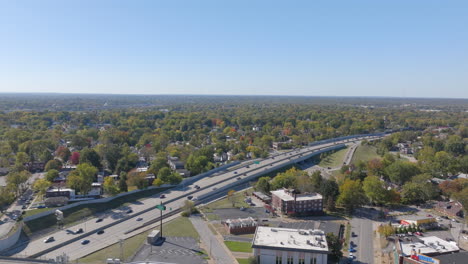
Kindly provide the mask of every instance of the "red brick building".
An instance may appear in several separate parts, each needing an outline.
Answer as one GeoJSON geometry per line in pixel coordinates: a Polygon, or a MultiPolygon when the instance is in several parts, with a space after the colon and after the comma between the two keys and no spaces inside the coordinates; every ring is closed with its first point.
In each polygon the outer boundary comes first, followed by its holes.
{"type": "Polygon", "coordinates": [[[323,214],[323,198],[321,194],[315,193],[299,193],[298,191],[291,189],[279,189],[281,190],[271,191],[272,197],[272,207],[278,212],[289,215],[300,214],[323,214]]]}
{"type": "Polygon", "coordinates": [[[230,234],[236,234],[234,235],[243,234],[255,233],[257,226],[257,221],[251,217],[247,217],[249,218],[240,219],[242,218],[236,219],[229,219],[223,222],[224,225],[226,229],[230,234]]]}

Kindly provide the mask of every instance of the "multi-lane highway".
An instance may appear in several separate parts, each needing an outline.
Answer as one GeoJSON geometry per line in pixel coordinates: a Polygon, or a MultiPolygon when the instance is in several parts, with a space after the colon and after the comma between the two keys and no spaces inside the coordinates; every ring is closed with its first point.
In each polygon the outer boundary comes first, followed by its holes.
{"type": "MultiPolygon", "coordinates": [[[[65,253],[73,260],[87,255],[93,252],[115,243],[139,231],[129,232],[155,218],[159,217],[160,213],[158,209],[150,210],[162,201],[168,209],[164,214],[170,214],[169,207],[173,210],[181,208],[189,195],[197,198],[202,199],[218,192],[224,192],[230,187],[249,179],[279,168],[297,161],[301,161],[316,152],[353,140],[372,137],[366,136],[357,138],[351,138],[336,141],[330,140],[312,146],[275,155],[261,161],[257,164],[244,163],[244,166],[228,172],[220,173],[201,179],[190,185],[182,187],[178,187],[164,192],[165,198],[160,200],[159,194],[129,206],[133,210],[131,214],[125,213],[129,208],[122,210],[117,209],[99,215],[92,219],[64,230],[60,230],[30,242],[15,251],[17,256],[28,256],[54,258],[65,253]],[[84,234],[74,234],[66,230],[76,231],[80,228],[84,229],[84,234]],[[47,243],[43,241],[52,235],[55,241],[47,243]],[[85,239],[90,241],[85,246],[81,242],[85,239]],[[102,234],[95,233],[106,226],[102,234]],[[96,222],[99,217],[102,221],[96,222]]],[[[380,135],[371,138],[384,136],[380,135]]]]}

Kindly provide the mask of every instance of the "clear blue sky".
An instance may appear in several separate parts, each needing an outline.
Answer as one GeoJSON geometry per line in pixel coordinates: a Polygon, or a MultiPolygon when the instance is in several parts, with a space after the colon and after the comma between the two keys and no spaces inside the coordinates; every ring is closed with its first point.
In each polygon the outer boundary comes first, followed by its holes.
{"type": "Polygon", "coordinates": [[[0,92],[126,93],[147,94],[211,94],[357,96],[434,97],[468,98],[468,1],[392,0],[315,1],[193,0],[141,1],[137,0],[119,1],[90,0],[24,1],[0,0],[0,92]]]}

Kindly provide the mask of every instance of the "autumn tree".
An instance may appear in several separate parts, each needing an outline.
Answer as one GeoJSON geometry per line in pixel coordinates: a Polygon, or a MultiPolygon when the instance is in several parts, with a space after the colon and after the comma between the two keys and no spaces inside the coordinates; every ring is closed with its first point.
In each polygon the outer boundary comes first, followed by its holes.
{"type": "Polygon", "coordinates": [[[103,184],[103,188],[105,193],[112,196],[117,194],[119,193],[119,189],[117,185],[115,184],[113,179],[110,177],[106,177],[103,184]]]}

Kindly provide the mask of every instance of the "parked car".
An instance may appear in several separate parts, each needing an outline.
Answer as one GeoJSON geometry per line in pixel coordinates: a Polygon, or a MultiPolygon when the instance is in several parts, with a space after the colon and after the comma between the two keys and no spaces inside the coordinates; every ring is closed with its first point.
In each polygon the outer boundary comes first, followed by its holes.
{"type": "Polygon", "coordinates": [[[356,237],[356,236],[355,232],[352,232],[351,235],[352,237],[356,237]]]}
{"type": "Polygon", "coordinates": [[[355,251],[357,250],[352,247],[350,247],[348,251],[351,252],[357,252],[355,251]]]}
{"type": "Polygon", "coordinates": [[[243,207],[240,208],[241,211],[245,211],[247,209],[243,207]]]}
{"type": "Polygon", "coordinates": [[[22,209],[27,209],[27,207],[28,206],[24,205],[23,204],[22,209]]]}
{"type": "Polygon", "coordinates": [[[53,236],[51,236],[47,238],[44,240],[44,244],[45,243],[53,242],[55,240],[53,236]]]}
{"type": "Polygon", "coordinates": [[[90,243],[90,240],[85,240],[81,241],[82,246],[83,245],[87,245],[86,244],[90,243]]]}
{"type": "Polygon", "coordinates": [[[424,235],[420,232],[415,232],[416,235],[420,236],[424,235]]]}

